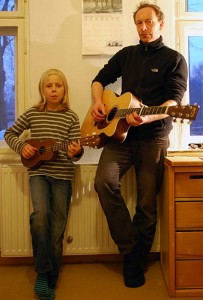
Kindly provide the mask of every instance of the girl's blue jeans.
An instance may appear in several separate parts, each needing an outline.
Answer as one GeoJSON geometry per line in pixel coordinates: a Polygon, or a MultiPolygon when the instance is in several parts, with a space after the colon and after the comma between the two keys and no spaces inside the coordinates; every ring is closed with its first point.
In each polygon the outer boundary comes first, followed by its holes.
{"type": "Polygon", "coordinates": [[[72,193],[71,181],[67,180],[56,179],[51,177],[42,175],[43,176],[30,176],[30,187],[33,210],[30,216],[30,228],[32,239],[33,254],[35,259],[35,271],[38,273],[48,273],[49,286],[53,287],[55,286],[59,275],[63,250],[63,242],[64,234],[67,222],[68,214],[72,193]]]}

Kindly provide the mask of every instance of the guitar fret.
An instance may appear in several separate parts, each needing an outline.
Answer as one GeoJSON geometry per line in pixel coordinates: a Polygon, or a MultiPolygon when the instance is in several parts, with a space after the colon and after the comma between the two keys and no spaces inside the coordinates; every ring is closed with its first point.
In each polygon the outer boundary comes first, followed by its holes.
{"type": "Polygon", "coordinates": [[[126,109],[118,109],[116,113],[115,117],[121,118],[125,118],[126,116],[127,115],[128,115],[136,111],[137,111],[138,115],[139,113],[140,108],[128,108],[126,109]]]}
{"type": "Polygon", "coordinates": [[[141,115],[149,115],[158,114],[162,114],[166,112],[167,107],[156,106],[148,107],[144,106],[142,112],[141,110],[141,115]]]}
{"type": "MultiPolygon", "coordinates": [[[[71,140],[69,141],[56,142],[53,146],[53,151],[62,150],[66,150],[68,145],[71,143],[71,140]]],[[[77,140],[73,140],[75,141],[79,144],[80,144],[80,140],[78,138],[77,140]]]]}
{"type": "MultiPolygon", "coordinates": [[[[71,143],[71,140],[67,141],[57,142],[53,145],[53,151],[62,150],[66,150],[68,145],[71,143]]],[[[76,139],[73,141],[75,141],[79,144],[81,144],[81,140],[80,139],[76,139]]],[[[90,137],[89,138],[90,140],[90,137]]]]}
{"type": "Polygon", "coordinates": [[[65,141],[61,142],[56,142],[53,146],[53,151],[61,150],[65,150],[67,147],[67,146],[69,143],[65,141]]]}
{"type": "Polygon", "coordinates": [[[136,113],[141,116],[157,114],[161,114],[166,113],[167,109],[167,106],[154,106],[150,107],[146,106],[142,106],[141,108],[132,108],[122,109],[118,109],[115,116],[119,118],[123,118],[127,117],[125,116],[134,112],[138,112],[136,113]]]}

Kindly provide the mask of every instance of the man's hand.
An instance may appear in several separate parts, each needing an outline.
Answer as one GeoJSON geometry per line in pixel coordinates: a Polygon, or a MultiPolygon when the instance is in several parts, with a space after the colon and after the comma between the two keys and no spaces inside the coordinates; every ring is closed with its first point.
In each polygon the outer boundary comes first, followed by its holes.
{"type": "Polygon", "coordinates": [[[146,117],[142,117],[140,116],[135,112],[134,112],[131,114],[126,116],[126,120],[128,124],[135,127],[140,125],[144,123],[147,123],[146,117]]]}
{"type": "Polygon", "coordinates": [[[104,120],[106,116],[106,113],[104,104],[101,102],[96,102],[93,107],[91,114],[95,121],[100,122],[104,120]]]}

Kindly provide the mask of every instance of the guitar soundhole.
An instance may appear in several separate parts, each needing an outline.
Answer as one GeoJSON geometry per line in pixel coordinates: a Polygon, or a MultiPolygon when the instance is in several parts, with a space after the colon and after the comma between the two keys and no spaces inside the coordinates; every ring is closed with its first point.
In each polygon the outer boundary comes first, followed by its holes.
{"type": "Polygon", "coordinates": [[[101,130],[102,129],[106,128],[110,122],[114,119],[117,111],[117,107],[114,107],[109,113],[104,121],[100,122],[95,122],[95,124],[93,125],[97,126],[97,128],[101,130]]]}
{"type": "Polygon", "coordinates": [[[110,112],[107,117],[107,121],[110,122],[114,119],[115,116],[117,111],[117,107],[114,107],[110,112]]]}
{"type": "Polygon", "coordinates": [[[45,153],[46,149],[46,147],[45,146],[41,146],[38,150],[38,153],[41,155],[45,153]]]}

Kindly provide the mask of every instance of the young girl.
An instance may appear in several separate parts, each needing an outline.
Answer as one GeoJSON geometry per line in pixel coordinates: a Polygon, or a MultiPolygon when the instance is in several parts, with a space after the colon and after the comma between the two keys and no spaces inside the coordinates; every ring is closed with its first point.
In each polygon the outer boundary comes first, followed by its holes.
{"type": "MultiPolygon", "coordinates": [[[[68,85],[65,77],[63,73],[56,69],[50,69],[43,74],[39,83],[40,101],[35,105],[29,109],[17,119],[13,126],[7,129],[4,136],[8,146],[22,156],[22,161],[27,162],[28,166],[37,157],[39,157],[38,163],[30,168],[28,170],[33,210],[30,216],[30,228],[32,239],[33,253],[35,260],[35,269],[37,276],[35,286],[35,293],[41,299],[55,299],[55,289],[60,269],[63,247],[63,239],[66,226],[72,191],[71,184],[74,174],[74,161],[80,159],[83,153],[83,147],[77,142],[80,137],[80,126],[78,116],[69,108],[68,89],[68,85]],[[60,146],[65,144],[65,147],[58,147],[58,154],[55,159],[40,161],[40,158],[46,150],[46,145],[47,141],[53,141],[60,146]],[[30,128],[31,140],[26,142],[22,141],[19,137],[23,131],[30,128]],[[40,147],[37,147],[38,140],[40,147]],[[45,146],[42,146],[44,140],[45,146]],[[34,139],[35,143],[31,143],[34,139]]],[[[47,149],[51,151],[51,146],[47,146],[47,149]]]]}

